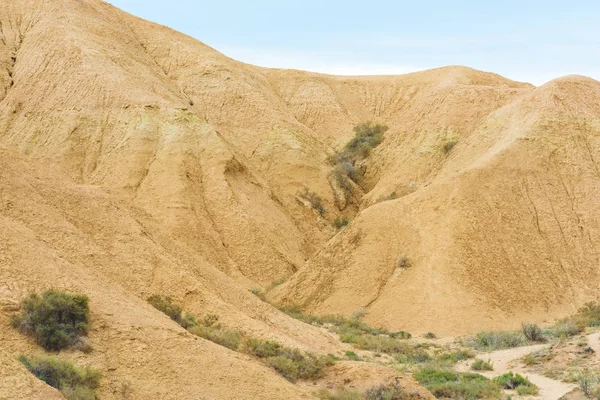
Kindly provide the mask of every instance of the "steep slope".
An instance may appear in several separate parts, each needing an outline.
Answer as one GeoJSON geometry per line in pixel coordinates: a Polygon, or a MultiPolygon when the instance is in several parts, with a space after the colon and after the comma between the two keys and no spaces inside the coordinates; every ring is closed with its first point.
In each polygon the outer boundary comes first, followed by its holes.
{"type": "MultiPolygon", "coordinates": [[[[491,114],[448,155],[440,171],[421,188],[402,198],[377,204],[365,209],[350,226],[335,237],[307,263],[307,267],[276,293],[276,299],[302,304],[310,311],[322,313],[337,311],[349,313],[366,306],[370,322],[419,332],[432,331],[446,334],[515,326],[525,319],[540,321],[570,312],[587,300],[594,299],[600,284],[598,242],[600,232],[596,217],[600,211],[596,200],[600,190],[600,178],[596,161],[600,155],[600,83],[584,77],[566,77],[542,86],[491,114]],[[397,261],[402,256],[409,257],[411,268],[402,268],[397,261]]],[[[397,170],[386,170],[379,184],[405,179],[397,170]]],[[[407,152],[420,152],[418,140],[406,138],[407,152]]]]}
{"type": "MultiPolygon", "coordinates": [[[[90,298],[92,317],[91,341],[94,350],[90,356],[75,353],[63,355],[90,364],[104,372],[102,398],[116,398],[114,385],[129,382],[140,398],[198,398],[199,394],[213,398],[312,398],[310,396],[255,360],[189,334],[166,316],[151,307],[144,300],[149,294],[170,293],[195,315],[218,314],[222,323],[260,337],[275,339],[293,346],[323,352],[336,351],[337,345],[332,338],[318,330],[281,314],[242,288],[194,254],[190,254],[159,231],[159,224],[146,214],[113,200],[98,187],[62,183],[64,179],[34,169],[6,151],[0,151],[0,265],[0,303],[3,307],[0,317],[0,336],[3,343],[12,343],[0,353],[2,365],[14,365],[18,373],[11,378],[19,385],[21,398],[34,398],[23,388],[31,384],[30,373],[14,362],[19,354],[38,353],[39,349],[28,339],[9,326],[9,318],[19,300],[28,293],[54,287],[87,294],[90,298]]],[[[35,394],[46,399],[44,390],[35,394]]]]}

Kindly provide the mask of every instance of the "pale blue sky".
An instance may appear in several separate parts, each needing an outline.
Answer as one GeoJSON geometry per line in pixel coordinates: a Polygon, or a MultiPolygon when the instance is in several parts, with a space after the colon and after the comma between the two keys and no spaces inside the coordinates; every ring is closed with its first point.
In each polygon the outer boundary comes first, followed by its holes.
{"type": "Polygon", "coordinates": [[[292,68],[338,74],[381,74],[402,73],[448,65],[464,65],[501,74],[510,78],[540,84],[557,77],[570,74],[582,74],[600,80],[600,1],[553,1],[504,0],[488,1],[408,1],[268,0],[211,0],[108,0],[114,5],[137,16],[165,25],[194,37],[235,59],[268,67],[292,68]]]}

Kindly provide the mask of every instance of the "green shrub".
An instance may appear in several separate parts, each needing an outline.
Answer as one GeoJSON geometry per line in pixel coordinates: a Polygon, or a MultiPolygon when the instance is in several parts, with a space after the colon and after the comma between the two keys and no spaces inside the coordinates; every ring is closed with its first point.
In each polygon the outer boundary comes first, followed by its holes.
{"type": "Polygon", "coordinates": [[[13,317],[13,326],[19,329],[23,333],[32,335],[38,344],[47,350],[57,351],[68,347],[77,344],[81,336],[87,335],[89,326],[89,316],[88,297],[84,295],[73,294],[56,290],[49,290],[40,295],[34,293],[23,300],[20,314],[13,317]]]}
{"type": "Polygon", "coordinates": [[[535,342],[545,342],[546,340],[542,333],[542,329],[536,324],[528,323],[522,323],[522,332],[525,337],[530,341],[535,342]]]}
{"type": "Polygon", "coordinates": [[[452,364],[456,364],[457,362],[469,359],[475,357],[475,354],[470,350],[463,349],[455,351],[444,353],[438,356],[438,360],[444,362],[452,364]]]}
{"type": "Polygon", "coordinates": [[[173,303],[171,296],[157,295],[152,295],[147,300],[153,307],[162,312],[168,316],[174,321],[181,324],[182,318],[182,308],[180,305],[173,303]]]}
{"type": "Polygon", "coordinates": [[[481,359],[476,359],[471,365],[471,369],[475,371],[493,371],[493,365],[489,360],[485,361],[481,359]]]}
{"type": "Polygon", "coordinates": [[[522,386],[525,387],[530,388],[530,390],[535,390],[537,394],[537,387],[530,381],[526,378],[518,374],[513,374],[512,372],[508,372],[493,379],[493,381],[503,388],[509,390],[518,390],[518,388],[522,386]]]}
{"type": "Polygon", "coordinates": [[[277,342],[252,338],[248,338],[245,343],[244,349],[247,353],[262,359],[267,364],[288,380],[294,382],[297,380],[313,380],[322,377],[325,369],[334,363],[330,357],[319,356],[308,352],[303,352],[297,349],[286,347],[277,342]]]}
{"type": "Polygon", "coordinates": [[[580,321],[579,322],[572,319],[565,319],[558,322],[552,329],[552,334],[556,337],[562,339],[574,336],[583,332],[585,328],[585,324],[580,321]]]}
{"type": "Polygon", "coordinates": [[[494,350],[511,348],[523,346],[528,344],[527,340],[521,332],[512,332],[498,331],[496,332],[480,332],[471,340],[467,340],[464,344],[483,350],[494,350]]]}
{"type": "Polygon", "coordinates": [[[481,375],[472,373],[460,373],[448,370],[443,370],[428,366],[416,372],[413,377],[433,394],[438,398],[460,398],[464,399],[497,398],[500,393],[499,387],[488,379],[481,375]]]}
{"type": "Polygon", "coordinates": [[[350,223],[350,219],[349,218],[345,216],[340,216],[342,217],[336,217],[334,220],[333,225],[336,229],[340,229],[346,226],[350,223]]]}
{"type": "Polygon", "coordinates": [[[93,369],[88,367],[80,368],[68,362],[60,360],[56,357],[35,357],[29,358],[23,355],[18,358],[32,374],[49,385],[61,391],[68,400],[97,400],[96,389],[99,389],[101,375],[93,369]]]}

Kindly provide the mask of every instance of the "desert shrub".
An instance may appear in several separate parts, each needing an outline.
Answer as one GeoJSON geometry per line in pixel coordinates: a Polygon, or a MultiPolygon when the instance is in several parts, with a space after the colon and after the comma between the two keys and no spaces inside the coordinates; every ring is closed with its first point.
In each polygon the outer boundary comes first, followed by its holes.
{"type": "Polygon", "coordinates": [[[565,319],[556,323],[552,330],[552,335],[558,338],[562,339],[574,336],[583,332],[585,328],[585,324],[580,321],[579,322],[573,319],[565,319]]]}
{"type": "Polygon", "coordinates": [[[513,390],[522,385],[531,385],[533,384],[524,377],[519,374],[514,374],[511,372],[509,372],[494,378],[494,381],[504,388],[509,390],[513,390]]]}
{"type": "Polygon", "coordinates": [[[350,223],[350,219],[349,218],[345,216],[340,216],[342,217],[336,217],[333,222],[333,226],[337,229],[340,229],[346,226],[350,223]]]}
{"type": "Polygon", "coordinates": [[[396,261],[396,268],[400,269],[404,269],[409,268],[412,266],[412,263],[410,259],[405,255],[400,255],[396,261]]]}
{"type": "Polygon", "coordinates": [[[56,290],[49,290],[40,295],[34,293],[23,300],[20,314],[13,317],[13,326],[17,328],[22,332],[33,336],[38,344],[47,350],[56,351],[75,345],[80,340],[80,336],[87,335],[89,326],[89,314],[88,297],[84,295],[73,294],[56,290]]]}
{"type": "Polygon", "coordinates": [[[407,393],[402,387],[397,380],[393,383],[388,385],[383,384],[367,389],[363,397],[364,400],[409,400],[412,396],[407,393]]]}
{"type": "Polygon", "coordinates": [[[470,340],[465,341],[465,344],[481,350],[494,350],[518,347],[523,346],[528,344],[527,340],[521,332],[513,332],[497,331],[495,332],[480,332],[475,335],[475,337],[470,340]]]}
{"type": "Polygon", "coordinates": [[[312,208],[318,212],[320,216],[324,216],[327,212],[323,200],[317,193],[310,191],[305,186],[298,194],[301,198],[305,199],[309,203],[312,208]]]}
{"type": "Polygon", "coordinates": [[[438,337],[432,332],[428,332],[422,336],[425,338],[428,339],[435,339],[438,337]]]}
{"type": "Polygon", "coordinates": [[[416,372],[413,376],[416,380],[429,390],[432,394],[438,398],[455,398],[474,399],[496,397],[500,394],[500,390],[498,386],[488,379],[481,375],[473,373],[460,373],[449,370],[439,369],[429,366],[416,372]]]}
{"type": "Polygon", "coordinates": [[[254,338],[250,338],[245,341],[244,348],[245,352],[262,359],[267,364],[288,380],[294,382],[297,380],[313,380],[322,377],[325,369],[333,363],[332,358],[317,355],[284,346],[277,342],[254,338]]]}
{"type": "Polygon", "coordinates": [[[586,369],[580,373],[577,377],[577,382],[579,387],[586,397],[591,398],[595,393],[598,387],[600,380],[598,376],[590,369],[586,369]]]}
{"type": "Polygon", "coordinates": [[[476,359],[471,365],[471,369],[475,371],[493,371],[493,365],[489,360],[487,361],[480,359],[476,359]]]}
{"type": "Polygon", "coordinates": [[[444,154],[448,154],[454,148],[458,142],[457,140],[447,140],[442,147],[444,154]]]}
{"type": "Polygon", "coordinates": [[[170,296],[158,295],[153,295],[146,300],[155,308],[171,318],[174,322],[181,323],[182,319],[182,307],[179,305],[174,303],[170,296]]]}
{"type": "Polygon", "coordinates": [[[545,342],[546,340],[542,333],[542,329],[536,324],[528,323],[522,323],[522,332],[526,339],[533,342],[545,342]]]}
{"type": "Polygon", "coordinates": [[[99,389],[101,374],[90,367],[80,368],[66,361],[61,360],[56,357],[35,357],[29,358],[23,355],[18,358],[32,374],[49,385],[61,391],[68,400],[97,400],[96,389],[99,389]]]}

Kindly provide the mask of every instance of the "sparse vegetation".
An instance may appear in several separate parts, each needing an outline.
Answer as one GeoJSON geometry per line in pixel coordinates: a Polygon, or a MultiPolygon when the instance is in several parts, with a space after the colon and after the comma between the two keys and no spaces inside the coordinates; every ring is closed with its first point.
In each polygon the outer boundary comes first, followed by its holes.
{"type": "Polygon", "coordinates": [[[287,379],[293,382],[297,380],[316,379],[320,377],[327,366],[331,365],[335,361],[330,357],[320,356],[284,346],[277,342],[248,337],[242,332],[225,327],[218,323],[219,317],[214,314],[208,314],[199,320],[193,314],[187,313],[182,317],[182,308],[173,302],[169,296],[153,296],[148,300],[153,299],[153,305],[179,323],[191,333],[225,347],[235,351],[242,351],[262,359],[264,363],[271,367],[287,379]]]}
{"type": "Polygon", "coordinates": [[[429,390],[432,394],[438,398],[462,398],[466,399],[497,398],[501,392],[498,385],[481,375],[473,373],[460,373],[445,369],[439,369],[432,366],[428,366],[416,372],[413,376],[416,380],[429,390]]]}
{"type": "Polygon", "coordinates": [[[482,359],[476,359],[471,365],[471,369],[475,371],[493,371],[493,365],[490,361],[486,361],[482,359]]]}
{"type": "MultiPolygon", "coordinates": [[[[20,314],[13,317],[13,326],[17,328],[22,332],[33,336],[38,344],[47,350],[56,351],[76,345],[84,339],[80,337],[87,335],[89,326],[89,309],[87,296],[55,290],[49,290],[40,295],[34,293],[23,300],[20,314]]],[[[88,344],[79,346],[84,350],[90,349],[88,344]]]]}
{"type": "Polygon", "coordinates": [[[352,192],[352,182],[359,183],[365,171],[358,167],[358,163],[366,158],[370,154],[371,150],[380,144],[384,133],[388,130],[388,126],[367,122],[354,127],[355,136],[346,145],[343,150],[330,158],[330,162],[333,166],[332,174],[340,187],[348,198],[352,192]]]}
{"type": "Polygon", "coordinates": [[[318,212],[320,216],[324,216],[327,212],[322,198],[315,192],[309,191],[309,189],[305,187],[298,194],[301,198],[307,201],[314,210],[318,212]]]}
{"type": "Polygon", "coordinates": [[[405,391],[396,379],[394,383],[387,385],[383,384],[367,389],[364,395],[364,400],[407,400],[413,398],[413,397],[405,391]]]}
{"type": "Polygon", "coordinates": [[[518,347],[529,344],[522,332],[502,331],[495,331],[493,332],[478,332],[475,336],[464,341],[465,345],[476,348],[480,350],[489,351],[518,347]]]}
{"type": "Polygon", "coordinates": [[[501,388],[509,390],[517,390],[517,394],[527,394],[534,395],[538,393],[539,389],[530,381],[526,378],[518,374],[513,374],[512,372],[508,372],[493,379],[494,382],[498,384],[501,388]]]}
{"type": "Polygon", "coordinates": [[[350,390],[345,388],[341,388],[332,393],[324,388],[317,393],[317,397],[322,400],[362,400],[363,398],[362,393],[354,390],[350,390]]]}
{"type": "Polygon", "coordinates": [[[577,382],[579,387],[585,396],[588,398],[600,397],[600,392],[599,388],[600,380],[598,376],[590,369],[585,369],[587,370],[582,371],[577,378],[577,382]]]}
{"type": "Polygon", "coordinates": [[[244,351],[261,359],[268,365],[274,369],[284,377],[292,382],[299,380],[312,380],[320,378],[323,374],[326,367],[332,365],[333,361],[330,357],[320,356],[307,352],[303,352],[297,349],[286,347],[277,342],[252,338],[248,338],[244,344],[244,351]]]}
{"type": "Polygon", "coordinates": [[[100,385],[101,374],[90,367],[81,368],[55,357],[27,357],[22,355],[18,358],[32,374],[49,385],[57,389],[69,400],[94,400],[98,399],[96,392],[100,385]]]}
{"type": "Polygon", "coordinates": [[[552,329],[552,335],[557,338],[562,339],[568,338],[576,335],[584,331],[585,327],[585,323],[582,321],[578,321],[572,318],[567,318],[569,319],[564,319],[557,322],[552,329]]]}
{"type": "Polygon", "coordinates": [[[346,216],[342,216],[340,217],[336,217],[333,222],[333,226],[338,230],[350,224],[350,219],[346,216]]]}
{"type": "Polygon", "coordinates": [[[352,361],[361,361],[361,359],[355,352],[351,351],[345,351],[345,354],[348,359],[352,361]]]}
{"type": "Polygon", "coordinates": [[[427,332],[423,337],[427,339],[435,339],[438,337],[434,334],[436,333],[431,332],[427,332]]]}

